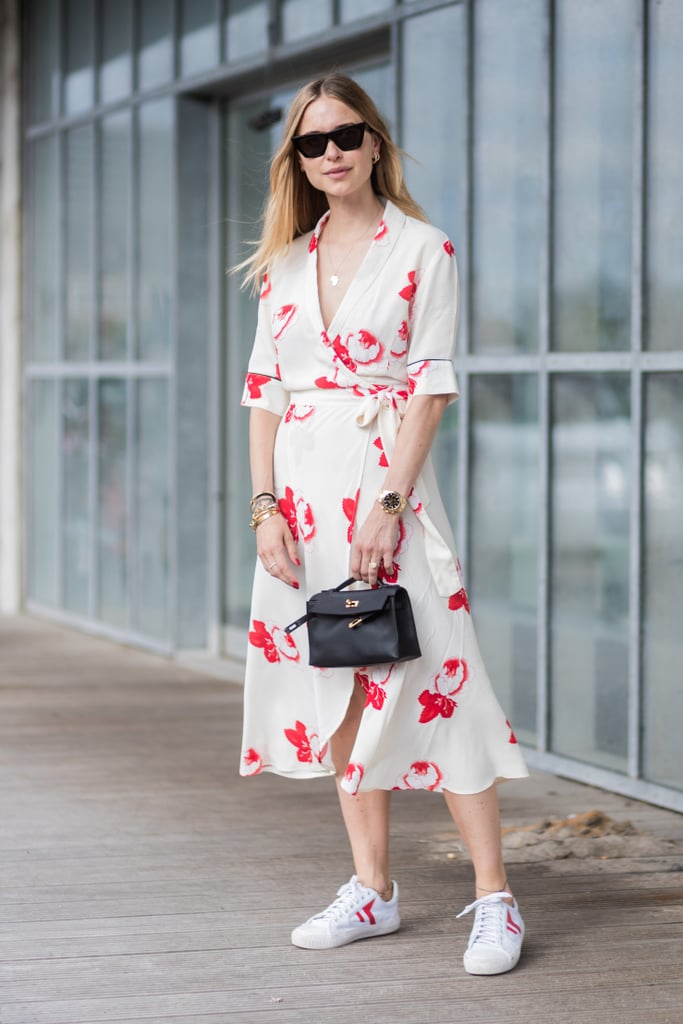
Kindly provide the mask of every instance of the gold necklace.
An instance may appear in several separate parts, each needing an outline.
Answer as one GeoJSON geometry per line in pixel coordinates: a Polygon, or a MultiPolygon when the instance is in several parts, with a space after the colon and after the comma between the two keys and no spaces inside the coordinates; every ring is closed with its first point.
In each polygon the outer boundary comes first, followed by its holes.
{"type": "MultiPolygon", "coordinates": [[[[337,287],[340,280],[340,276],[339,272],[350,257],[356,245],[360,242],[367,236],[369,229],[366,228],[362,235],[358,236],[352,243],[340,262],[329,276],[329,280],[332,287],[337,287]]],[[[376,224],[372,225],[373,238],[377,230],[376,224]]],[[[328,247],[329,250],[329,242],[328,247]]]]}

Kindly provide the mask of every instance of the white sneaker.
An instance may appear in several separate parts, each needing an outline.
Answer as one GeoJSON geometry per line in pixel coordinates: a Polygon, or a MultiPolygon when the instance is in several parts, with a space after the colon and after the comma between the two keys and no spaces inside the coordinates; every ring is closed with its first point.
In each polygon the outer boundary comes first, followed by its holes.
{"type": "Polygon", "coordinates": [[[384,901],[376,890],[361,885],[354,874],[349,882],[341,886],[334,903],[292,931],[291,940],[294,945],[308,949],[326,949],[341,946],[357,940],[384,935],[397,931],[400,925],[400,918],[398,906],[398,886],[394,881],[391,901],[384,901]]]}
{"type": "Polygon", "coordinates": [[[478,975],[492,975],[506,972],[514,968],[520,957],[525,928],[516,900],[512,906],[504,902],[504,898],[512,898],[510,893],[499,891],[485,896],[476,900],[465,908],[457,917],[461,917],[476,909],[475,920],[463,960],[465,969],[468,973],[478,975]]]}

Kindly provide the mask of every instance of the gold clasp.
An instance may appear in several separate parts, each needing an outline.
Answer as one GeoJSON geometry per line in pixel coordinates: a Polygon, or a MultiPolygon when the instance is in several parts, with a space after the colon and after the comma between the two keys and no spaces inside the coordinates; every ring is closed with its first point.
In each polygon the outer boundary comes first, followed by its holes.
{"type": "Polygon", "coordinates": [[[348,628],[352,629],[356,627],[360,624],[361,624],[363,620],[362,617],[358,617],[350,621],[348,628]]]}
{"type": "Polygon", "coordinates": [[[348,609],[351,608],[355,608],[359,606],[359,600],[355,600],[348,598],[345,603],[345,607],[348,609]]]}

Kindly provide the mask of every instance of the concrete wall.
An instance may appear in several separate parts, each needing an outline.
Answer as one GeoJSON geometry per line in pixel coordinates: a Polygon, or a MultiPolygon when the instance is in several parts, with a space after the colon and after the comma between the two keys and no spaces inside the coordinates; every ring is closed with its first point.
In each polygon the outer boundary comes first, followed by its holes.
{"type": "Polygon", "coordinates": [[[21,604],[21,421],[22,399],[21,374],[21,172],[20,113],[20,37],[19,0],[0,0],[0,612],[14,612],[21,604]]]}

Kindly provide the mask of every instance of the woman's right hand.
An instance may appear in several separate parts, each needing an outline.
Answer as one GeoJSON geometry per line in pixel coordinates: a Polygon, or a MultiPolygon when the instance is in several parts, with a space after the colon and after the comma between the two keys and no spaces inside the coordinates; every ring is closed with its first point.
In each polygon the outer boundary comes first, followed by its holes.
{"type": "Polygon", "coordinates": [[[265,569],[270,575],[299,590],[299,583],[292,569],[292,565],[300,566],[295,542],[286,520],[280,513],[269,517],[257,527],[256,534],[257,554],[265,569]]]}

